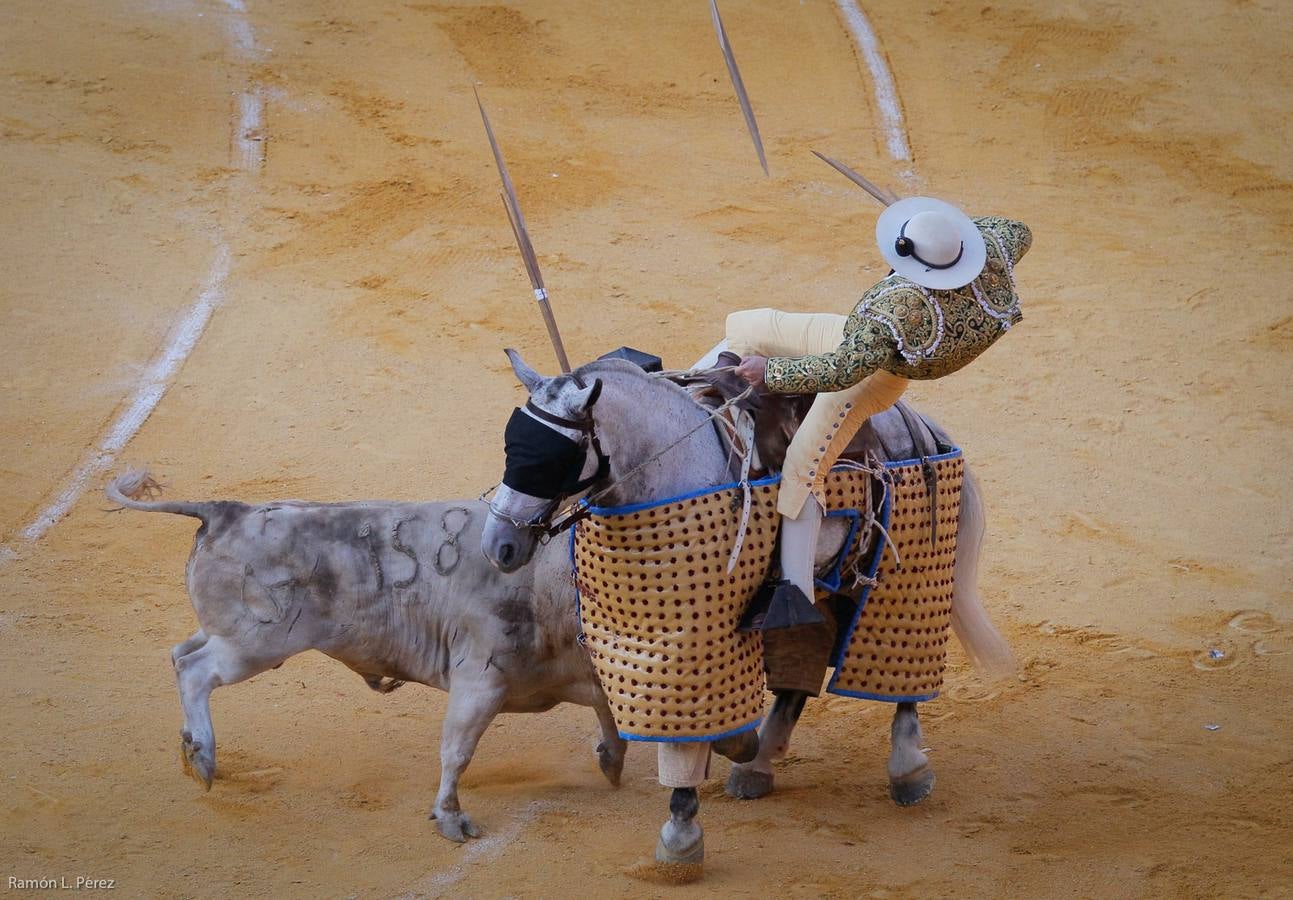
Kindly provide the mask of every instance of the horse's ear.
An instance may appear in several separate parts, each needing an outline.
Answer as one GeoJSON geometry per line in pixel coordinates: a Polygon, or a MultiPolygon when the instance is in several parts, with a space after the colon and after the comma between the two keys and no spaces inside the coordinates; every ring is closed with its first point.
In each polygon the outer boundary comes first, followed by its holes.
{"type": "Polygon", "coordinates": [[[518,351],[508,347],[505,352],[511,364],[513,371],[520,382],[530,393],[534,392],[543,381],[543,377],[524,362],[518,351]]]}
{"type": "Polygon", "coordinates": [[[600,396],[603,385],[601,379],[595,379],[594,383],[588,395],[583,404],[583,410],[590,410],[596,403],[600,396]]]}

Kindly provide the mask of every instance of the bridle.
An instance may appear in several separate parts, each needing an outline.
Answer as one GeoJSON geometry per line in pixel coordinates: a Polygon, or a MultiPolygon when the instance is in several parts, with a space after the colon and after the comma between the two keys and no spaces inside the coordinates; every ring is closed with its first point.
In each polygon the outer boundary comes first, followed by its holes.
{"type": "MultiPolygon", "coordinates": [[[[524,408],[525,413],[550,425],[571,430],[581,435],[578,445],[584,451],[579,464],[582,468],[587,451],[591,449],[597,460],[597,467],[591,475],[585,478],[575,478],[569,488],[559,493],[530,521],[522,521],[498,509],[490,497],[497,485],[483,492],[480,499],[488,503],[490,515],[503,520],[521,530],[533,532],[541,543],[545,543],[554,536],[572,527],[592,511],[588,503],[580,502],[571,505],[560,515],[554,517],[565,501],[605,479],[610,474],[610,460],[602,448],[594,419],[591,415],[577,419],[560,416],[543,409],[528,399],[524,408]]],[[[584,409],[592,408],[601,392],[601,381],[597,380],[584,409]]]]}
{"type": "MultiPolygon", "coordinates": [[[[709,412],[703,420],[657,452],[620,475],[613,481],[562,509],[561,505],[570,498],[609,478],[610,460],[602,449],[593,417],[574,419],[559,416],[542,409],[528,400],[524,412],[552,425],[576,431],[585,437],[580,446],[592,449],[598,460],[597,469],[590,477],[576,480],[570,488],[557,495],[530,521],[522,521],[496,508],[490,496],[498,485],[489,488],[480,495],[480,499],[488,504],[490,515],[509,523],[519,530],[534,533],[541,544],[546,543],[554,536],[564,532],[592,514],[593,502],[617,486],[623,483],[707,426],[729,409],[747,399],[755,391],[753,384],[709,412]]],[[[585,409],[590,408],[600,394],[602,383],[598,379],[585,409]]]]}

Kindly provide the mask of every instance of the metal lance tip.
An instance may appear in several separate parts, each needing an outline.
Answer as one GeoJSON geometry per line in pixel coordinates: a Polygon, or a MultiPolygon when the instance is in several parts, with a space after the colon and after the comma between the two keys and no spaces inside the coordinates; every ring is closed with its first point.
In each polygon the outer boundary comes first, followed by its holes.
{"type": "Polygon", "coordinates": [[[544,281],[511,178],[497,142],[489,119],[477,90],[473,84],[473,90],[503,187],[502,197],[506,213],[520,252],[538,304],[554,348],[561,371],[568,374],[571,369],[555,319],[551,309],[544,281]]]}
{"type": "Polygon", "coordinates": [[[716,0],[710,0],[712,19],[720,47],[749,132],[755,147],[759,162],[765,175],[770,175],[757,123],[726,33],[718,8],[716,0]]]}

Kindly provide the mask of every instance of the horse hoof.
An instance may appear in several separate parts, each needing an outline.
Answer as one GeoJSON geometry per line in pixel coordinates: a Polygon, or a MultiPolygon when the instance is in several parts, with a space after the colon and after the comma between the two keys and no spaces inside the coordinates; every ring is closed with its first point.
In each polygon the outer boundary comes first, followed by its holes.
{"type": "Polygon", "coordinates": [[[470,838],[479,837],[481,833],[479,829],[464,812],[433,813],[431,817],[435,820],[437,829],[442,836],[457,843],[464,843],[470,838]]]}
{"type": "Polygon", "coordinates": [[[624,747],[610,749],[605,742],[600,742],[596,749],[600,769],[612,786],[616,787],[620,786],[625,757],[624,747]]]}
{"type": "Polygon", "coordinates": [[[911,806],[919,803],[929,796],[935,783],[935,772],[926,765],[900,778],[890,778],[890,793],[893,800],[898,806],[911,806]]]}
{"type": "Polygon", "coordinates": [[[704,845],[703,834],[699,835],[689,847],[672,850],[662,834],[657,843],[655,854],[655,859],[658,864],[669,866],[692,867],[700,866],[703,862],[704,856],[704,845]]]}
{"type": "Polygon", "coordinates": [[[726,784],[726,793],[733,798],[746,800],[763,798],[773,791],[773,776],[770,772],[766,773],[754,769],[737,766],[732,768],[729,778],[726,784]]]}

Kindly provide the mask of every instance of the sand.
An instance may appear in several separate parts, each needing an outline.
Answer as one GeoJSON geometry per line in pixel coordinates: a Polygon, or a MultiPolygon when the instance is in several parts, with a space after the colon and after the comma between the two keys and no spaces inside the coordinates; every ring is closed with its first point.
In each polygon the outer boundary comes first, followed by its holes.
{"type": "Polygon", "coordinates": [[[771,178],[758,171],[702,2],[457,4],[372,2],[42,2],[14,0],[0,34],[0,235],[7,259],[0,295],[0,541],[15,554],[0,563],[0,878],[110,878],[129,896],[699,895],[866,896],[1269,896],[1293,893],[1289,687],[1293,676],[1293,487],[1286,472],[1293,435],[1293,237],[1292,18],[1274,2],[865,4],[897,88],[912,160],[892,159],[867,68],[834,3],[724,3],[724,16],[767,142],[771,178]],[[497,720],[463,780],[462,801],[486,835],[463,847],[444,841],[425,818],[436,788],[442,693],[415,686],[379,697],[344,667],[314,653],[214,696],[220,775],[209,794],[181,774],[169,648],[195,628],[182,583],[191,521],[108,510],[95,467],[71,512],[34,542],[22,536],[100,446],[204,289],[213,301],[211,320],[153,411],[107,467],[148,462],[178,498],[472,497],[501,474],[501,426],[521,395],[500,350],[513,345],[548,373],[555,363],[511,240],[471,93],[478,82],[513,171],[572,359],[585,360],[627,342],[685,366],[718,338],[725,313],[750,306],[842,311],[885,270],[870,240],[875,204],[808,153],[818,148],[901,192],[924,191],[1029,222],[1036,244],[1018,271],[1026,321],[970,369],[911,393],[960,440],[986,488],[990,519],[981,587],[1023,664],[1017,680],[986,686],[954,652],[945,694],[921,711],[938,786],[924,805],[900,810],[886,798],[887,707],[837,697],[811,702],[771,798],[743,803],[723,796],[724,762],[701,794],[708,853],[703,881],[666,885],[645,864],[666,811],[650,748],[633,747],[618,792],[596,772],[594,716],[581,707],[497,720]]]}

